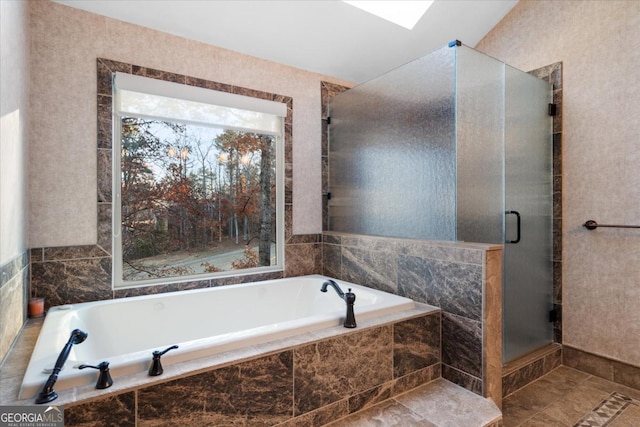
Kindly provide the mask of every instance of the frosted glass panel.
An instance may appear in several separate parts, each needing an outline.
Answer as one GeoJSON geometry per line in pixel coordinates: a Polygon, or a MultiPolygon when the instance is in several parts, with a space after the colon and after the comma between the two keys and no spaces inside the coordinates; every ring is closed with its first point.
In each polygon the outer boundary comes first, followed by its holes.
{"type": "MultiPolygon", "coordinates": [[[[518,244],[506,244],[504,252],[503,322],[504,348],[503,357],[506,361],[537,348],[552,341],[552,325],[549,321],[549,312],[552,308],[552,147],[551,117],[547,113],[548,105],[552,100],[552,90],[549,84],[523,72],[506,66],[506,97],[505,101],[506,119],[505,135],[506,155],[506,210],[519,211],[521,218],[521,238],[518,244]]],[[[517,227],[512,214],[506,224],[506,237],[511,240],[516,237],[517,227]]]]}
{"type": "Polygon", "coordinates": [[[440,240],[455,240],[455,225],[456,169],[454,97],[455,61],[455,49],[446,47],[391,72],[336,96],[330,104],[329,153],[330,172],[329,230],[386,236],[440,240]]]}
{"type": "Polygon", "coordinates": [[[503,244],[504,191],[504,63],[461,45],[457,50],[457,76],[456,95],[457,129],[457,238],[462,241],[503,244]]]}
{"type": "Polygon", "coordinates": [[[503,280],[504,298],[504,361],[509,360],[552,341],[552,325],[548,320],[552,299],[552,154],[551,119],[546,113],[553,94],[549,84],[467,47],[444,48],[337,96],[330,102],[329,151],[329,230],[362,234],[434,240],[452,240],[504,244],[503,280]],[[506,215],[506,211],[517,211],[522,222],[519,236],[514,215],[506,215]]]}

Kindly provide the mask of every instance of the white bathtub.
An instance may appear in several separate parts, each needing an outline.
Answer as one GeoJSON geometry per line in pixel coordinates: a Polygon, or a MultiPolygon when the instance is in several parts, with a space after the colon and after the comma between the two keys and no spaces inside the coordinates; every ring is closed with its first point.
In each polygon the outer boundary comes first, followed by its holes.
{"type": "MultiPolygon", "coordinates": [[[[162,356],[162,366],[195,359],[320,329],[342,325],[346,312],[346,304],[331,287],[326,294],[319,291],[327,277],[313,275],[245,284],[53,307],[48,312],[21,386],[20,399],[34,398],[41,390],[62,348],[68,340],[72,330],[78,328],[87,333],[89,337],[82,343],[74,346],[55,386],[55,391],[95,383],[98,371],[91,369],[77,370],[79,364],[95,365],[107,360],[115,383],[118,376],[147,372],[151,363],[153,350],[162,350],[176,343],[180,347],[162,356]]],[[[413,300],[346,282],[336,280],[345,293],[350,287],[356,295],[354,310],[357,321],[414,308],[413,300]]]]}

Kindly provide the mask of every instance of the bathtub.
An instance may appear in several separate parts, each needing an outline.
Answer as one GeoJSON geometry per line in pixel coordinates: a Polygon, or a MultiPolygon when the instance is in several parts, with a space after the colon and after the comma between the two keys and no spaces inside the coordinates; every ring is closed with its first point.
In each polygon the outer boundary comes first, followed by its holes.
{"type": "MultiPolygon", "coordinates": [[[[19,399],[31,399],[40,392],[72,330],[78,328],[87,333],[88,337],[83,343],[74,345],[55,386],[57,391],[96,383],[97,370],[76,368],[82,364],[96,365],[103,361],[109,361],[111,374],[117,384],[119,376],[138,374],[145,375],[151,364],[153,350],[162,350],[175,344],[180,347],[161,356],[163,366],[192,360],[296,335],[341,325],[346,315],[346,304],[331,287],[326,294],[319,291],[327,276],[312,275],[252,283],[52,307],[47,314],[21,386],[19,399]]],[[[415,308],[414,302],[409,299],[347,282],[336,280],[345,293],[349,287],[356,295],[354,310],[357,321],[415,308]]]]}

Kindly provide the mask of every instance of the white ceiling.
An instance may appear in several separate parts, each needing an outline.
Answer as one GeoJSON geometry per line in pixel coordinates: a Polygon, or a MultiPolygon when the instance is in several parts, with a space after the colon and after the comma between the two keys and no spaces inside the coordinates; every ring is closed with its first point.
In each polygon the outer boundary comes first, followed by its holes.
{"type": "Polygon", "coordinates": [[[408,30],[337,0],[258,1],[227,0],[54,0],[60,3],[102,15],[280,63],[357,83],[361,83],[439,48],[456,39],[473,48],[504,16],[516,4],[518,0],[437,0],[412,30],[408,30]]]}

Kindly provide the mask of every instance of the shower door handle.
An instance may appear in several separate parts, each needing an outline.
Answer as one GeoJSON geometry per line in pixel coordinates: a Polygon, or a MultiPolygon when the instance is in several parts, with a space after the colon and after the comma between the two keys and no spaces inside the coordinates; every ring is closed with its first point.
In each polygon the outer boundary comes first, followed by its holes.
{"type": "Polygon", "coordinates": [[[505,214],[506,215],[512,214],[516,216],[517,232],[516,239],[514,240],[505,240],[505,243],[511,243],[515,244],[519,242],[520,242],[521,236],[521,217],[519,211],[515,211],[511,210],[513,211],[506,211],[505,214]]]}

